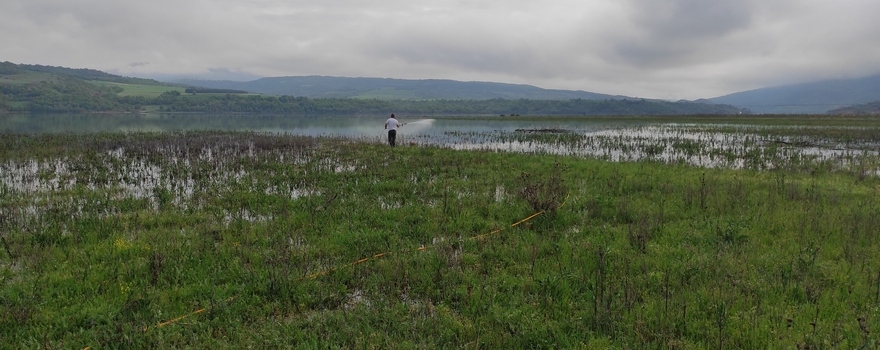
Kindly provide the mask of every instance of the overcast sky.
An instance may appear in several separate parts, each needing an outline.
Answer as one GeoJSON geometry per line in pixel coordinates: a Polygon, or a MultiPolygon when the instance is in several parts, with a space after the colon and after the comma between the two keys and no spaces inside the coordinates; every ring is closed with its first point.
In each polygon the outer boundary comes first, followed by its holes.
{"type": "Polygon", "coordinates": [[[429,78],[528,84],[545,88],[578,90],[649,98],[682,99],[706,98],[762,87],[835,78],[860,77],[880,73],[880,1],[874,0],[441,0],[422,1],[412,0],[148,0],[0,0],[0,61],[95,69],[122,75],[142,77],[163,74],[211,74],[215,77],[248,79],[264,76],[318,75],[420,79],[429,78]]]}

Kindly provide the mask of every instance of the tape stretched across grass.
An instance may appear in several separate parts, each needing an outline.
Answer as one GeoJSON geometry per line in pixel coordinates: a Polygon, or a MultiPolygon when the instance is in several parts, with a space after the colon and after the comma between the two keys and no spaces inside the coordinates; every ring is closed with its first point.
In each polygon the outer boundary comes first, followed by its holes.
{"type": "MultiPolygon", "coordinates": [[[[305,276],[302,280],[313,279],[333,272],[342,269],[350,267],[370,261],[382,258],[392,254],[392,252],[381,253],[355,261],[351,263],[331,268],[305,276]]],[[[206,311],[220,306],[219,305],[208,308],[201,308],[192,312],[161,322],[152,326],[146,326],[142,328],[144,332],[174,324],[191,316],[197,315],[206,311]]],[[[470,239],[482,239],[502,232],[507,229],[515,227],[531,220],[545,213],[543,210],[535,213],[506,227],[494,230],[490,232],[471,237],[470,239]]],[[[225,305],[233,302],[237,297],[237,295],[225,299],[225,305]]],[[[414,251],[417,252],[426,250],[431,246],[421,246],[414,251]]],[[[570,193],[561,204],[556,209],[562,208],[569,199],[570,193]]],[[[83,349],[88,350],[92,347],[88,346],[83,349]]]]}
{"type": "MultiPolygon", "coordinates": [[[[385,252],[383,253],[376,254],[370,257],[366,257],[351,263],[331,268],[308,275],[303,279],[311,279],[328,274],[335,271],[353,266],[370,261],[371,260],[379,259],[392,254],[392,252],[385,252]]],[[[545,213],[544,211],[539,211],[525,218],[506,227],[494,230],[490,232],[472,237],[469,239],[481,239],[501,232],[509,228],[512,228],[529,221],[545,213]]],[[[426,250],[431,246],[422,246],[414,250],[417,252],[426,250]]],[[[556,209],[558,209],[565,205],[570,195],[567,195],[565,199],[556,209]]]]}

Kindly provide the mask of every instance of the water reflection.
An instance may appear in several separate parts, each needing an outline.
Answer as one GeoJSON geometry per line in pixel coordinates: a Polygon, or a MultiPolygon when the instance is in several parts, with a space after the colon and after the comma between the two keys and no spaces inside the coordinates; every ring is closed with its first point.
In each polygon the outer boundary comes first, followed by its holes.
{"type": "MultiPolygon", "coordinates": [[[[0,132],[11,133],[79,133],[147,131],[224,130],[239,130],[289,133],[298,135],[371,137],[384,135],[384,122],[387,116],[363,116],[359,117],[341,116],[290,117],[285,116],[223,115],[139,115],[135,114],[89,115],[56,114],[46,115],[12,115],[0,115],[0,132]]],[[[401,128],[401,136],[416,137],[427,135],[438,135],[450,132],[473,132],[512,131],[519,128],[540,128],[553,127],[571,129],[581,129],[591,124],[601,129],[616,125],[631,125],[638,122],[621,122],[609,120],[595,121],[580,119],[546,121],[538,120],[515,120],[497,117],[487,118],[399,117],[400,121],[407,124],[401,128]]]]}
{"type": "MultiPolygon", "coordinates": [[[[786,168],[801,168],[819,165],[831,169],[856,168],[867,174],[877,175],[879,144],[873,135],[857,128],[836,128],[838,137],[830,137],[822,132],[822,126],[772,126],[684,123],[678,123],[668,118],[654,120],[634,118],[571,118],[517,119],[497,117],[466,118],[412,117],[401,116],[400,120],[405,124],[397,135],[401,144],[432,145],[457,149],[502,151],[591,157],[612,161],[646,161],[687,164],[704,167],[767,169],[786,168]],[[562,132],[540,132],[547,130],[562,132]]],[[[336,136],[385,143],[384,116],[344,117],[322,117],[174,115],[129,115],[0,115],[0,131],[18,133],[78,133],[146,131],[219,130],[240,130],[313,136],[336,136]]]]}

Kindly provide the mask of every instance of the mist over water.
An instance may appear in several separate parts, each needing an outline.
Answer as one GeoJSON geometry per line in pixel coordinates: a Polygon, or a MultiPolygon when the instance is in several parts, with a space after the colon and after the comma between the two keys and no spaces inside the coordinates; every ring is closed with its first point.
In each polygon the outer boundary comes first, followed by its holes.
{"type": "Polygon", "coordinates": [[[436,119],[423,119],[419,120],[404,123],[406,124],[401,128],[400,132],[407,132],[420,133],[431,127],[434,123],[436,119]]]}

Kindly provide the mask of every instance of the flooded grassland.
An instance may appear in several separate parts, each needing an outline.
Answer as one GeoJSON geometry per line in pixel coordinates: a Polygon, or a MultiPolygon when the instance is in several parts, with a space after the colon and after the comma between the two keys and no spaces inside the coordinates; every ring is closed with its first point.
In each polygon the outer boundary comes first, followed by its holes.
{"type": "Polygon", "coordinates": [[[252,131],[10,133],[0,134],[0,337],[9,345],[28,348],[113,347],[360,347],[749,348],[876,347],[880,316],[880,189],[877,128],[871,118],[855,124],[804,122],[673,122],[588,120],[468,120],[436,118],[406,125],[394,150],[383,143],[383,133],[364,120],[346,131],[322,126],[318,133],[269,123],[252,131]]]}

